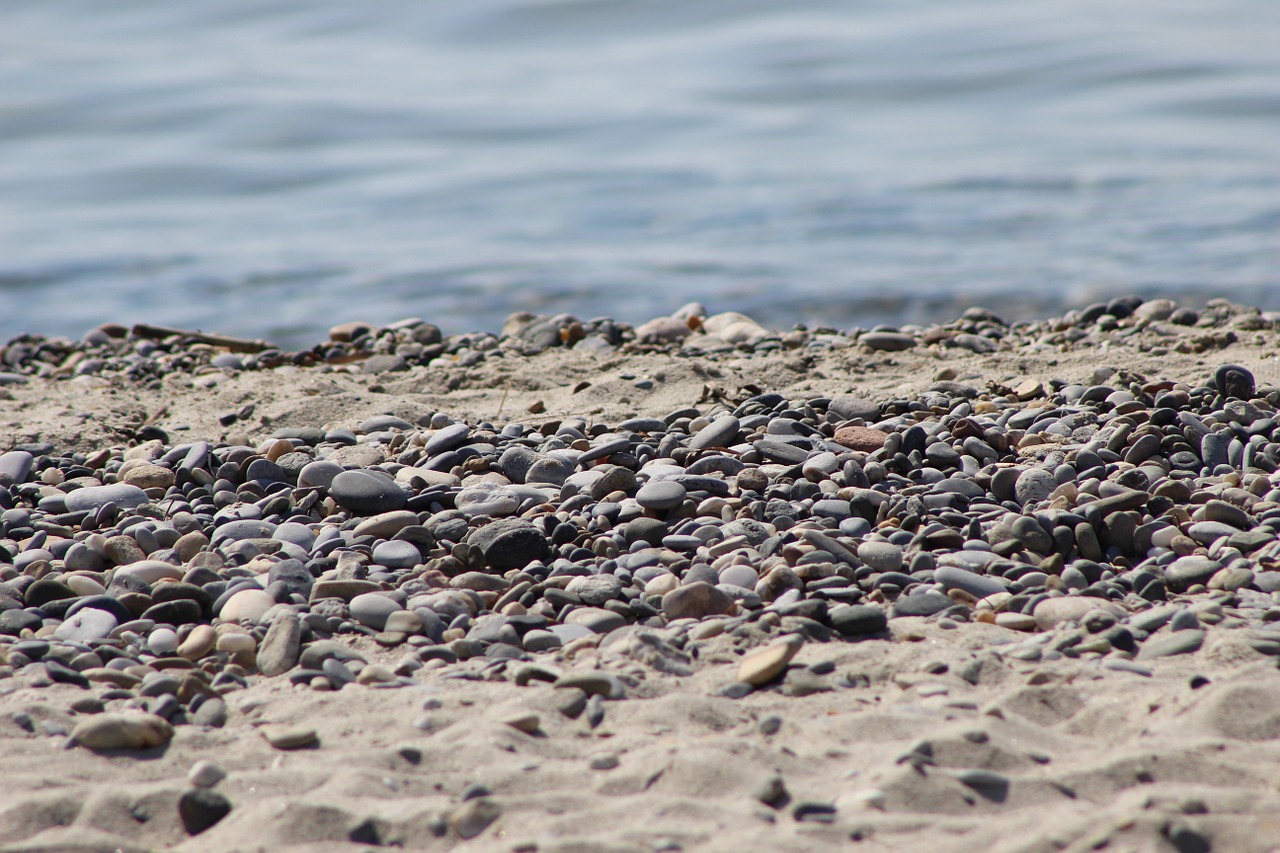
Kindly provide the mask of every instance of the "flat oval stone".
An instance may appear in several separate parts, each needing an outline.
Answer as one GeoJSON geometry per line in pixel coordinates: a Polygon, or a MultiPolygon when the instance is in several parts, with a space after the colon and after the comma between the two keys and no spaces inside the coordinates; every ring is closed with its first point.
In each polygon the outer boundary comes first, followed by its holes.
{"type": "Polygon", "coordinates": [[[365,593],[352,599],[349,606],[352,618],[367,627],[380,631],[385,627],[388,618],[391,614],[404,609],[401,605],[394,600],[384,595],[377,593],[365,593]]]}
{"type": "Polygon", "coordinates": [[[978,599],[982,599],[994,594],[1007,591],[1007,584],[999,579],[962,568],[943,565],[934,570],[934,580],[943,585],[947,590],[958,589],[968,593],[978,599]]]}
{"type": "Polygon", "coordinates": [[[258,589],[246,589],[234,594],[222,607],[218,615],[223,622],[241,622],[246,621],[256,623],[260,622],[268,610],[277,604],[274,598],[264,590],[258,589]]]}
{"type": "Polygon", "coordinates": [[[736,603],[727,593],[703,581],[696,581],[677,588],[662,597],[662,609],[669,619],[693,618],[699,619],[715,615],[729,615],[736,611],[736,603]]]}
{"type": "Polygon", "coordinates": [[[493,568],[504,572],[510,569],[522,568],[535,560],[544,560],[551,555],[550,545],[543,533],[528,522],[518,519],[500,519],[470,533],[470,543],[480,549],[485,559],[493,568]]]}
{"type": "Polygon", "coordinates": [[[94,751],[105,751],[131,749],[144,749],[163,746],[173,738],[173,727],[165,720],[155,715],[142,713],[104,713],[87,717],[76,724],[71,733],[71,739],[76,743],[94,751]]]}
{"type": "Polygon", "coordinates": [[[681,506],[687,494],[687,489],[680,483],[667,480],[649,481],[640,488],[635,495],[636,502],[645,508],[657,511],[668,511],[681,506]]]}
{"type": "Polygon", "coordinates": [[[1179,558],[1164,569],[1164,580],[1169,590],[1176,593],[1184,591],[1193,585],[1206,584],[1223,566],[1220,562],[1204,557],[1191,555],[1179,558]]]}
{"type": "Polygon", "coordinates": [[[471,428],[466,423],[458,423],[446,426],[435,432],[427,441],[423,448],[423,454],[429,457],[454,449],[465,444],[471,432],[471,428]]]}
{"type": "Polygon", "coordinates": [[[738,668],[737,681],[757,687],[762,686],[779,677],[804,644],[803,637],[793,634],[783,637],[767,646],[753,651],[744,656],[738,668]]]}
{"type": "Polygon", "coordinates": [[[54,631],[54,638],[83,643],[108,637],[119,623],[115,615],[107,611],[93,607],[85,607],[63,621],[54,631]]]}
{"type": "Polygon", "coordinates": [[[114,577],[128,576],[136,578],[148,584],[153,585],[163,580],[179,580],[184,576],[183,568],[157,560],[144,560],[119,567],[115,571],[114,577]]]}
{"type": "Polygon", "coordinates": [[[372,555],[373,561],[379,565],[394,569],[403,569],[412,568],[422,562],[422,555],[418,548],[413,543],[402,540],[391,540],[379,544],[373,548],[372,555]]]}
{"type": "Polygon", "coordinates": [[[1051,473],[1039,468],[1033,468],[1024,471],[1018,476],[1014,488],[1015,495],[1018,503],[1024,506],[1044,501],[1059,485],[1051,473]]]}
{"type": "Polygon", "coordinates": [[[905,333],[883,332],[868,332],[863,334],[858,338],[858,342],[872,349],[882,351],[902,351],[916,347],[916,340],[905,333]]]}
{"type": "Polygon", "coordinates": [[[887,615],[880,607],[869,605],[838,605],[829,611],[828,617],[833,628],[845,636],[857,636],[877,633],[886,629],[888,620],[887,615]]]}
{"type": "Polygon", "coordinates": [[[903,564],[903,553],[900,547],[889,542],[865,541],[858,546],[857,557],[868,566],[878,572],[900,571],[903,564]]]}
{"type": "Polygon", "coordinates": [[[131,509],[146,503],[148,499],[144,491],[136,486],[124,483],[85,487],[69,492],[64,499],[68,512],[95,511],[110,503],[124,509],[131,509]]]}
{"type": "Polygon", "coordinates": [[[345,509],[362,516],[374,515],[404,508],[408,500],[407,494],[392,478],[381,472],[363,469],[342,472],[333,479],[329,491],[334,500],[345,509]]]}
{"type": "Polygon", "coordinates": [[[741,424],[738,418],[731,416],[725,416],[712,421],[689,440],[688,445],[689,449],[726,448],[736,444],[741,424]]]}
{"type": "Polygon", "coordinates": [[[889,434],[881,430],[862,426],[846,426],[836,430],[832,440],[841,445],[857,451],[871,453],[883,447],[889,434]]]}
{"type": "Polygon", "coordinates": [[[518,511],[521,500],[513,490],[494,483],[480,483],[460,490],[455,497],[455,506],[459,512],[472,517],[478,516],[501,517],[512,515],[518,511]]]}
{"type": "Polygon", "coordinates": [[[334,479],[345,471],[338,463],[327,460],[318,460],[305,465],[298,473],[298,487],[303,488],[316,488],[329,489],[334,479]]]}

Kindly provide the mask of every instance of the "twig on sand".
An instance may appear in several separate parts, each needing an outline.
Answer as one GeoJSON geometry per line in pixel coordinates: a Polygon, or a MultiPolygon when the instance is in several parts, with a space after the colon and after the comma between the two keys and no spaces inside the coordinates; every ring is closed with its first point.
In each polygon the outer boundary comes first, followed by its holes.
{"type": "Polygon", "coordinates": [[[505,390],[495,417],[495,421],[499,421],[501,417],[510,390],[508,386],[505,390]]]}
{"type": "Polygon", "coordinates": [[[149,324],[139,323],[132,327],[131,334],[136,337],[158,339],[177,335],[191,339],[197,342],[228,349],[233,352],[255,353],[274,348],[273,344],[263,340],[253,340],[149,324]]]}

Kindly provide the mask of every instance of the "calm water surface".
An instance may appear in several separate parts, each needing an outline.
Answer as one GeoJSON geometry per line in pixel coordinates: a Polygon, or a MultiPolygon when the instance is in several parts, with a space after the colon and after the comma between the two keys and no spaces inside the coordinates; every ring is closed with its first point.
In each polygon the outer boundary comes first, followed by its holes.
{"type": "Polygon", "coordinates": [[[976,302],[1021,319],[1129,291],[1199,300],[1218,295],[1280,309],[1280,4],[1269,0],[758,2],[754,0],[482,0],[362,4],[316,0],[222,0],[206,3],[7,0],[0,29],[0,340],[25,331],[76,336],[102,321],[167,323],[308,345],[336,321],[424,316],[449,332],[495,328],[514,309],[643,320],[697,298],[713,310],[740,309],[775,327],[802,321],[842,326],[945,318],[976,302]]]}

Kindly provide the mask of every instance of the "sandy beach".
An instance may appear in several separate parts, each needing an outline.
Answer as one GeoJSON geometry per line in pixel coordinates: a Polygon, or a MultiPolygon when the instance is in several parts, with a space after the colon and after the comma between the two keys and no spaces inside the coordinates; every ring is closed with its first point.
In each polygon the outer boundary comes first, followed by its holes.
{"type": "MultiPolygon", "coordinates": [[[[344,331],[306,358],[219,367],[225,345],[100,335],[100,347],[141,353],[160,367],[134,374],[83,343],[11,341],[0,396],[0,453],[29,453],[35,461],[5,494],[0,560],[5,609],[35,614],[0,638],[0,851],[328,851],[332,850],[629,851],[1268,851],[1280,849],[1280,635],[1273,491],[1280,479],[1266,460],[1280,381],[1277,317],[1223,302],[1173,323],[1174,307],[1147,303],[1117,317],[1104,309],[1010,328],[978,313],[949,325],[878,332],[770,329],[766,318],[673,318],[617,336],[566,318],[539,344],[530,330],[548,318],[518,318],[491,341],[454,342],[422,364],[430,336],[375,329],[337,353],[344,331]],[[67,539],[125,535],[114,515],[92,530],[64,498],[95,483],[124,482],[145,463],[161,469],[144,505],[163,506],[189,444],[246,448],[236,465],[285,461],[273,443],[308,429],[353,434],[342,447],[302,438],[292,446],[349,470],[382,467],[418,496],[515,487],[494,461],[434,469],[394,461],[459,423],[492,445],[510,423],[542,460],[560,424],[581,418],[583,439],[565,438],[564,449],[591,455],[629,422],[693,409],[672,466],[688,468],[715,449],[732,460],[697,475],[722,479],[725,490],[664,511],[635,505],[638,488],[661,478],[636,425],[623,449],[577,465],[574,473],[628,469],[619,490],[567,492],[501,514],[523,520],[560,512],[599,559],[544,601],[505,596],[519,583],[549,583],[470,552],[450,544],[439,512],[408,505],[434,537],[420,561],[381,576],[341,575],[341,548],[320,553],[306,585],[349,580],[392,595],[396,614],[414,614],[413,599],[467,589],[477,610],[438,636],[379,628],[309,634],[318,598],[247,615],[201,657],[176,652],[200,627],[233,621],[209,616],[168,628],[114,619],[105,638],[56,633],[74,617],[40,614],[28,596],[33,582],[116,590],[127,566],[164,561],[154,551],[71,569],[67,539]],[[805,508],[866,498],[845,463],[872,474],[876,451],[830,446],[843,425],[891,436],[944,417],[959,449],[958,421],[974,422],[988,444],[1002,410],[1063,414],[1094,407],[1066,429],[1024,427],[972,473],[934,453],[916,465],[947,470],[882,492],[914,498],[942,479],[971,478],[990,491],[996,469],[1047,470],[1105,451],[1119,410],[1140,428],[1120,440],[1092,494],[1058,482],[1008,513],[1080,512],[1090,503],[1143,492],[1127,512],[1138,526],[1166,519],[1170,536],[1134,555],[1100,522],[1056,559],[1033,545],[1002,550],[992,527],[1012,523],[994,497],[978,519],[983,547],[1037,577],[987,598],[937,580],[957,542],[897,536],[901,516],[871,518],[864,536],[814,515],[789,515],[760,541],[683,543],[675,524],[716,508],[715,526],[741,518],[751,470],[774,484],[808,480],[805,508]],[[1256,428],[1256,464],[1187,468],[1194,486],[1175,494],[1141,466],[1176,467],[1174,443],[1130,455],[1153,411],[1201,389],[1206,431],[1256,428]],[[595,606],[545,650],[491,656],[483,619],[548,617],[546,632],[568,619],[557,595],[567,590],[587,603],[602,560],[625,570],[611,600],[634,608],[595,606]],[[689,434],[770,393],[784,400],[768,417],[804,422],[806,400],[818,419],[794,464],[765,423],[694,452],[689,434]],[[290,606],[305,618],[300,651],[341,643],[321,679],[290,679],[306,662],[263,676],[255,655],[290,606]],[[748,567],[764,588],[701,586],[728,602],[687,617],[672,596],[698,564],[748,567]],[[657,518],[669,526],[649,563],[606,549],[620,533],[591,514],[606,501],[615,516],[657,518]],[[157,729],[155,746],[93,749],[86,720],[135,716],[157,729]],[[1147,560],[1166,594],[1103,588],[1147,560]],[[784,557],[802,586],[776,606],[763,572],[784,557]],[[186,666],[208,673],[201,701],[157,687],[186,666]],[[885,611],[882,630],[841,629],[840,607],[885,611]],[[1170,554],[1214,563],[1214,571],[1175,583],[1170,554]],[[826,400],[869,400],[877,417],[842,418],[826,400]],[[1107,572],[1083,590],[1065,579],[1080,559],[1107,572]],[[1245,368],[1247,394],[1215,385],[1224,364],[1245,368]],[[1195,523],[1230,524],[1232,506],[1244,520],[1218,538],[1187,533],[1195,523]],[[914,616],[906,602],[947,596],[946,609],[914,616]],[[897,568],[882,569],[871,543],[897,548],[897,568]],[[806,553],[827,549],[823,572],[804,573],[806,553]],[[226,705],[222,720],[197,719],[214,695],[226,705]],[[1003,609],[1010,596],[1037,597],[1029,612],[1003,609]],[[803,470],[825,452],[839,475],[803,470]],[[444,568],[454,558],[495,585],[444,568]],[[641,579],[655,563],[672,568],[670,578],[641,579]],[[1209,415],[1252,406],[1246,421],[1209,415]],[[201,761],[217,767],[193,784],[191,769],[201,761]]],[[[205,545],[136,595],[159,604],[163,586],[262,577],[285,554],[209,531],[205,545]]],[[[380,513],[305,501],[294,470],[289,511],[351,533],[366,552],[393,538],[356,525],[380,513]]],[[[956,516],[955,501],[933,505],[911,534],[956,516]]],[[[343,592],[322,613],[361,626],[343,592]]],[[[218,461],[189,483],[215,491],[218,461]]],[[[174,514],[146,516],[162,528],[174,514]]]]}

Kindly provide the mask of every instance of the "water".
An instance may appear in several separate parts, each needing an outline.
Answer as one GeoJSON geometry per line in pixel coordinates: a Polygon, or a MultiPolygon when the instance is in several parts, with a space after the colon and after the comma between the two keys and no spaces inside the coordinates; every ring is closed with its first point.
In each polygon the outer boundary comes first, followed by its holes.
{"type": "Polygon", "coordinates": [[[511,310],[612,316],[637,323],[697,298],[713,310],[740,309],[777,328],[799,321],[841,326],[948,318],[975,302],[1020,319],[1126,292],[1201,300],[1217,295],[1280,309],[1280,3],[1246,0],[774,2],[751,0],[482,0],[362,4],[313,0],[220,0],[216,3],[7,0],[0,29],[0,341],[23,331],[77,336],[102,321],[167,323],[308,346],[339,320],[424,317],[450,332],[496,328],[511,310]]]}

